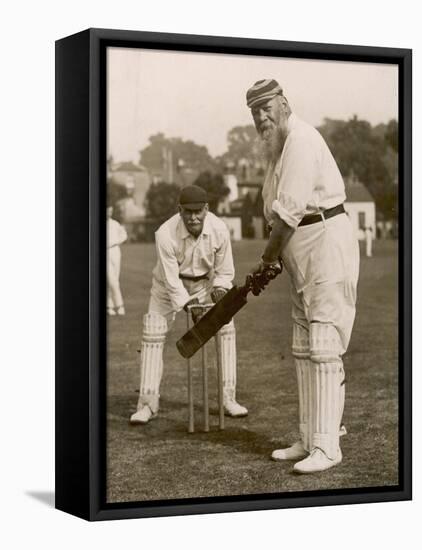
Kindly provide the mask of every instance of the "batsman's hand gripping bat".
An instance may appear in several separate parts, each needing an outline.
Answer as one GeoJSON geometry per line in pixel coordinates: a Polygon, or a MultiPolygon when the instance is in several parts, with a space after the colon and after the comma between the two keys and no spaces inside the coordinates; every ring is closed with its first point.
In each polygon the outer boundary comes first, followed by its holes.
{"type": "Polygon", "coordinates": [[[258,295],[269,282],[282,272],[282,265],[280,261],[279,265],[272,265],[268,267],[261,273],[254,276],[248,275],[244,285],[239,287],[235,286],[226,293],[223,298],[216,303],[182,338],[177,341],[176,345],[179,352],[184,358],[190,358],[225,325],[229,322],[238,311],[247,304],[247,294],[251,291],[254,295],[258,295]]]}

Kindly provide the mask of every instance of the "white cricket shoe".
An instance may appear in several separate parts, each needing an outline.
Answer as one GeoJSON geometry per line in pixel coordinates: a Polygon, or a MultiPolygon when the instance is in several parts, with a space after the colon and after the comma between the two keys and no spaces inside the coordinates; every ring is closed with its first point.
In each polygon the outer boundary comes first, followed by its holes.
{"type": "Polygon", "coordinates": [[[271,456],[272,460],[278,461],[289,460],[299,460],[305,458],[309,454],[304,448],[302,441],[297,441],[291,446],[287,448],[274,450],[271,456]]]}
{"type": "Polygon", "coordinates": [[[335,459],[331,459],[319,448],[314,448],[311,452],[309,456],[303,460],[295,464],[293,468],[294,472],[302,474],[309,474],[324,471],[338,464],[342,461],[342,454],[340,448],[335,459]]]}
{"type": "Polygon", "coordinates": [[[109,307],[108,309],[107,307],[107,312],[109,316],[115,316],[116,314],[115,310],[113,308],[109,307]]]}
{"type": "Polygon", "coordinates": [[[154,413],[148,405],[144,405],[141,409],[139,409],[131,416],[130,421],[131,424],[145,424],[149,422],[149,421],[157,416],[157,413],[154,413]]]}
{"type": "Polygon", "coordinates": [[[224,402],[225,415],[233,417],[244,417],[248,415],[248,412],[247,408],[243,406],[238,403],[233,399],[225,399],[224,402]]]}
{"type": "MultiPolygon", "coordinates": [[[[291,460],[299,460],[306,457],[310,452],[306,451],[301,440],[299,440],[290,447],[273,451],[271,458],[276,461],[291,460]]],[[[344,425],[341,425],[339,432],[339,436],[347,435],[347,431],[344,425]]]]}
{"type": "Polygon", "coordinates": [[[124,306],[121,306],[117,308],[117,315],[125,315],[125,310],[124,306]]]}

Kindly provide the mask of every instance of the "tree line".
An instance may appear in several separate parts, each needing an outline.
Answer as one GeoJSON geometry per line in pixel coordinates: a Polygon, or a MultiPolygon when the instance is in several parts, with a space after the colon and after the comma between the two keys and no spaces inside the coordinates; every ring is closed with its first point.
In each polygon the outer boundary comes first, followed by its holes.
{"type": "MultiPolygon", "coordinates": [[[[229,192],[224,182],[223,175],[228,167],[237,167],[246,161],[248,165],[253,167],[258,178],[262,181],[265,169],[257,144],[256,131],[253,125],[232,127],[227,136],[227,150],[223,155],[213,158],[205,146],[199,145],[192,141],[179,138],[169,138],[161,133],[151,136],[148,144],[140,153],[140,162],[151,174],[158,173],[162,174],[162,181],[151,186],[147,195],[147,212],[150,217],[163,219],[175,212],[179,187],[187,182],[183,180],[189,172],[197,174],[196,179],[189,181],[206,189],[209,195],[211,211],[215,211],[219,203],[229,192]]],[[[398,213],[398,124],[396,120],[374,126],[369,123],[354,116],[349,121],[326,119],[318,129],[326,141],[335,158],[343,177],[354,176],[365,185],[373,197],[378,211],[384,219],[396,220],[398,213]]]]}

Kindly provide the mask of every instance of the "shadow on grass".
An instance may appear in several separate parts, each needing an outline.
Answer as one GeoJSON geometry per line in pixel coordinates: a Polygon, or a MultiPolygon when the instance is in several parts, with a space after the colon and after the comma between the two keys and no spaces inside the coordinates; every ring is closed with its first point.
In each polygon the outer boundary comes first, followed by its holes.
{"type": "MultiPolygon", "coordinates": [[[[195,407],[195,432],[188,434],[187,429],[187,407],[185,403],[177,400],[162,399],[160,405],[160,412],[157,418],[151,420],[145,425],[133,425],[129,423],[130,414],[134,412],[129,406],[132,405],[124,395],[109,396],[109,404],[108,424],[110,441],[117,437],[122,445],[124,440],[134,442],[156,441],[164,440],[171,448],[171,444],[200,442],[210,444],[215,444],[227,447],[232,452],[237,452],[268,457],[274,449],[274,439],[255,417],[252,421],[250,416],[238,418],[225,417],[225,430],[219,430],[218,408],[211,406],[209,420],[210,432],[203,432],[203,416],[201,407],[195,407]],[[253,420],[254,429],[250,429],[253,420]]],[[[280,446],[289,446],[287,441],[277,440],[280,446]]]]}

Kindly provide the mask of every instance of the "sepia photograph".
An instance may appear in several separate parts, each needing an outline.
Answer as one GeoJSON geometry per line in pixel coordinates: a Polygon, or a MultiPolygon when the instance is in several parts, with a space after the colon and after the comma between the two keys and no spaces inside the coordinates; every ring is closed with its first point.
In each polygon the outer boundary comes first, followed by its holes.
{"type": "Polygon", "coordinates": [[[106,174],[107,296],[104,311],[107,325],[106,398],[106,500],[108,504],[292,494],[398,487],[400,482],[399,362],[399,193],[399,70],[396,64],[196,52],[109,46],[106,50],[106,174]]]}

